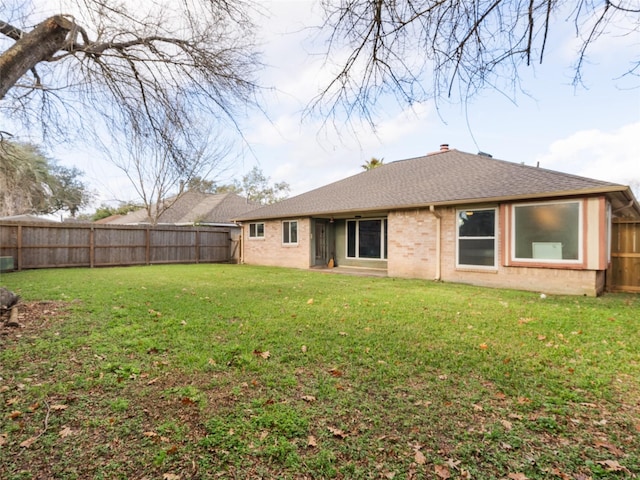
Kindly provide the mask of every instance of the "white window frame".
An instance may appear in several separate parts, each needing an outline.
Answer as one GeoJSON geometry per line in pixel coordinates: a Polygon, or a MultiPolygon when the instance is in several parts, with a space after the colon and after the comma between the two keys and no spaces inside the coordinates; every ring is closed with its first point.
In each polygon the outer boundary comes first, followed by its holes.
{"type": "Polygon", "coordinates": [[[496,271],[498,267],[498,255],[499,245],[498,241],[499,215],[499,209],[496,207],[476,207],[472,208],[467,208],[457,209],[455,214],[456,224],[455,232],[456,230],[455,254],[456,268],[463,269],[467,269],[492,271],[496,271]],[[494,236],[488,236],[466,237],[460,237],[460,230],[458,222],[460,213],[463,212],[475,212],[478,211],[494,211],[494,236]],[[492,239],[494,247],[493,265],[485,265],[465,264],[459,262],[460,256],[460,238],[464,239],[483,240],[488,240],[492,239]]]}
{"type": "Polygon", "coordinates": [[[298,220],[282,220],[282,245],[297,245],[298,243],[299,231],[298,227],[299,223],[298,220]],[[295,242],[291,242],[291,225],[295,223],[296,238],[295,242]],[[288,237],[288,241],[285,241],[285,228],[287,229],[288,237]]]}
{"type": "Polygon", "coordinates": [[[345,255],[346,259],[373,261],[388,261],[387,257],[385,254],[385,223],[388,231],[388,219],[384,217],[376,217],[374,218],[359,218],[347,219],[345,222],[345,255]],[[359,223],[362,221],[375,221],[377,220],[381,221],[381,242],[380,247],[381,257],[359,257],[359,223]],[[355,236],[356,256],[348,256],[349,248],[349,233],[348,226],[349,222],[356,222],[355,236]]]}
{"type": "Polygon", "coordinates": [[[510,225],[511,229],[511,261],[519,263],[551,264],[560,266],[563,265],[577,265],[582,264],[584,256],[583,231],[584,202],[580,200],[555,200],[551,201],[535,202],[511,205],[510,225]],[[517,208],[521,207],[540,206],[552,205],[569,204],[569,203],[578,204],[578,241],[578,259],[561,259],[539,258],[522,258],[516,257],[516,230],[517,208]]]}
{"type": "Polygon", "coordinates": [[[251,222],[248,227],[249,233],[249,238],[252,239],[264,239],[265,235],[265,223],[263,222],[251,222]],[[262,233],[260,236],[258,226],[262,224],[262,233]],[[254,233],[252,236],[252,225],[254,228],[254,233]]]}

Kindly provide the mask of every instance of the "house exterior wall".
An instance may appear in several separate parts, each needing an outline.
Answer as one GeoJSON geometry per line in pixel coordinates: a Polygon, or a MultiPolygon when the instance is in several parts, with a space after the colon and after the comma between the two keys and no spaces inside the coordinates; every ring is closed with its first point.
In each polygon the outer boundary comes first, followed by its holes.
{"type": "Polygon", "coordinates": [[[583,264],[576,268],[509,265],[507,249],[509,244],[507,221],[499,216],[507,216],[508,206],[498,209],[497,228],[497,269],[456,267],[457,242],[456,207],[439,208],[433,213],[426,209],[421,209],[393,212],[389,213],[389,248],[388,275],[394,277],[430,279],[500,288],[509,288],[560,294],[583,295],[595,296],[604,289],[602,257],[601,230],[604,226],[602,201],[598,199],[589,199],[584,202],[584,215],[583,234],[584,256],[583,264]],[[436,234],[438,221],[435,214],[440,216],[440,260],[438,265],[438,248],[436,234]]]}
{"type": "Polygon", "coordinates": [[[388,216],[388,276],[395,277],[436,279],[437,248],[436,243],[437,219],[428,209],[416,209],[412,210],[390,212],[388,216]]]}
{"type": "MultiPolygon", "coordinates": [[[[496,268],[456,267],[457,245],[457,207],[440,207],[432,211],[426,208],[392,211],[387,214],[388,230],[388,258],[386,262],[349,261],[344,255],[345,233],[344,221],[335,221],[335,235],[336,257],[339,265],[378,268],[386,263],[387,272],[390,277],[413,278],[470,284],[489,287],[519,289],[557,294],[584,295],[595,296],[604,290],[604,272],[607,268],[605,235],[606,227],[606,201],[601,197],[582,200],[582,259],[578,264],[553,265],[549,263],[522,264],[511,260],[511,205],[473,205],[473,208],[496,208],[496,268]],[[438,243],[438,228],[441,233],[438,243]]],[[[248,233],[248,224],[244,225],[244,263],[279,266],[305,269],[311,267],[314,244],[311,234],[311,218],[298,219],[298,245],[283,245],[282,240],[282,220],[265,221],[265,237],[261,239],[250,239],[248,233]]]]}
{"type": "Polygon", "coordinates": [[[249,238],[249,222],[245,223],[242,228],[243,232],[243,263],[256,265],[277,266],[306,269],[310,267],[311,243],[310,218],[298,218],[285,220],[289,221],[294,220],[298,222],[298,244],[283,244],[282,237],[283,220],[275,220],[261,221],[264,225],[264,238],[249,238]]]}

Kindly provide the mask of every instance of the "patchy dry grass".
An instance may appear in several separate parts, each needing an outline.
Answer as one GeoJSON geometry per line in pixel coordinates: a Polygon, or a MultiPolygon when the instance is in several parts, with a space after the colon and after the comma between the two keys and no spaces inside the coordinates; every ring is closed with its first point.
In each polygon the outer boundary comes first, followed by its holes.
{"type": "Polygon", "coordinates": [[[222,265],[197,265],[110,269],[30,271],[3,276],[2,283],[22,295],[21,328],[0,327],[0,479],[88,478],[157,479],[258,478],[572,479],[637,478],[640,469],[640,299],[633,295],[608,295],[601,298],[547,297],[529,293],[400,279],[351,277],[283,269],[222,265]]]}

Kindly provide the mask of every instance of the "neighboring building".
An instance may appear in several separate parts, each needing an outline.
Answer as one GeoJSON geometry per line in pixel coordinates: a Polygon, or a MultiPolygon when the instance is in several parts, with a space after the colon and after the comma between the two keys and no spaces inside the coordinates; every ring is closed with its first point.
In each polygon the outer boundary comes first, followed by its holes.
{"type": "MultiPolygon", "coordinates": [[[[234,193],[216,194],[209,194],[187,191],[176,200],[168,199],[167,202],[174,202],[158,218],[157,224],[222,226],[231,227],[237,227],[233,220],[236,216],[241,215],[260,206],[234,193]]],[[[152,222],[144,208],[125,215],[116,215],[102,219],[99,223],[112,224],[148,224],[152,222]]]]}
{"type": "Polygon", "coordinates": [[[29,223],[33,223],[46,222],[44,223],[56,222],[56,220],[31,214],[23,214],[19,215],[0,217],[0,222],[8,222],[29,223]]]}
{"type": "Polygon", "coordinates": [[[563,294],[597,295],[604,290],[606,271],[610,261],[610,237],[612,217],[640,218],[640,206],[628,186],[621,185],[495,159],[485,154],[469,154],[442,146],[440,151],[423,157],[389,163],[298,196],[236,216],[243,226],[242,262],[250,264],[305,268],[333,265],[370,269],[395,277],[418,278],[563,294]]]}

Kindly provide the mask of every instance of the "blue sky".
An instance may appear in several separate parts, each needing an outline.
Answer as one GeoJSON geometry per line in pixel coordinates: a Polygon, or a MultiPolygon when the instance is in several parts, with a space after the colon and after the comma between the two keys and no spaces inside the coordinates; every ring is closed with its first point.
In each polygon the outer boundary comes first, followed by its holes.
{"type": "MultiPolygon", "coordinates": [[[[420,156],[437,150],[442,142],[465,152],[487,152],[500,159],[636,186],[640,186],[640,91],[638,78],[619,78],[628,68],[628,63],[640,56],[640,35],[626,36],[613,35],[600,39],[591,51],[584,73],[585,87],[571,87],[572,69],[577,44],[568,22],[553,32],[544,63],[522,72],[521,83],[526,93],[518,92],[514,102],[501,93],[487,90],[466,104],[442,102],[439,113],[432,103],[418,104],[411,110],[404,110],[391,101],[382,101],[376,134],[364,124],[352,132],[342,124],[337,129],[322,129],[322,118],[301,119],[301,112],[330,72],[322,66],[321,57],[309,54],[322,51],[322,45],[312,44],[304,27],[319,22],[319,10],[312,0],[266,0],[261,2],[272,15],[262,20],[261,38],[267,66],[260,77],[262,85],[272,88],[263,94],[266,116],[255,112],[240,122],[249,146],[240,147],[235,165],[217,179],[222,183],[241,176],[257,164],[273,182],[286,181],[295,195],[362,171],[361,165],[373,157],[383,158],[385,162],[420,156]]],[[[135,199],[129,180],[106,159],[93,152],[69,153],[69,149],[59,148],[53,153],[63,164],[76,166],[85,172],[85,180],[100,194],[96,205],[102,201],[135,199]]]]}

